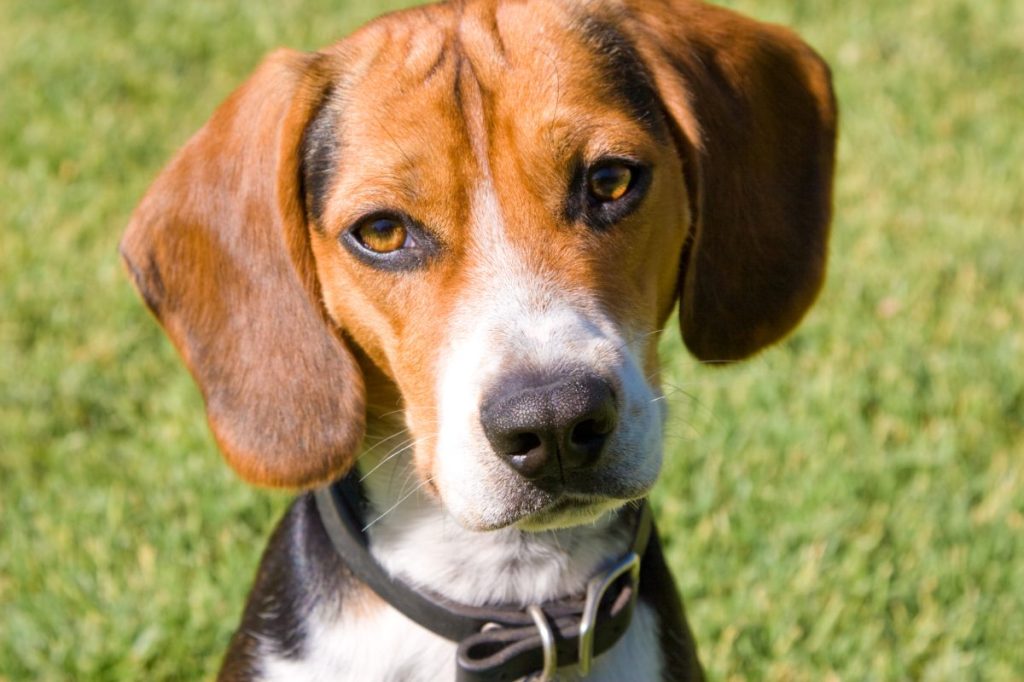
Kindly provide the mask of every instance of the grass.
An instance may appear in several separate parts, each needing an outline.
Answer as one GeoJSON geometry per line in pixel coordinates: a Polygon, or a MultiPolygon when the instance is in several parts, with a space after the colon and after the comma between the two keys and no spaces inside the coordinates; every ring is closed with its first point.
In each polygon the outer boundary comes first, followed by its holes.
{"type": "MultiPolygon", "coordinates": [[[[686,598],[705,664],[714,680],[1014,680],[1024,676],[1024,205],[1023,192],[1024,4],[1016,1],[736,0],[727,4],[752,15],[795,26],[832,63],[843,116],[830,279],[816,308],[791,340],[744,365],[709,370],[685,356],[674,331],[663,343],[673,400],[668,463],[654,500],[671,562],[686,598]]],[[[288,497],[246,488],[223,465],[207,432],[198,394],[172,350],[128,286],[114,251],[130,210],[161,165],[265,53],[279,44],[311,49],[330,42],[394,3],[294,0],[278,3],[0,1],[0,505],[0,680],[194,679],[212,676],[237,617],[265,538],[288,497]]]]}

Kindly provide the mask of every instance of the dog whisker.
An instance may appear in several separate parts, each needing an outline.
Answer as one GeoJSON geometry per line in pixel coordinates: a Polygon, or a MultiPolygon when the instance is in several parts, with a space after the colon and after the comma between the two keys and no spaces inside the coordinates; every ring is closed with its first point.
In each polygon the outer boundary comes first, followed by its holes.
{"type": "Polygon", "coordinates": [[[410,438],[400,442],[396,447],[391,450],[376,464],[360,477],[360,481],[364,481],[373,473],[379,469],[392,459],[403,454],[415,446],[416,439],[410,438]]]}
{"type": "Polygon", "coordinates": [[[418,491],[433,481],[433,477],[428,477],[417,485],[407,493],[403,495],[390,507],[372,520],[363,527],[361,531],[365,532],[371,527],[397,508],[402,503],[418,491]]]}
{"type": "MultiPolygon", "coordinates": [[[[407,462],[405,468],[404,477],[399,488],[399,496],[403,495],[410,481],[414,480],[417,475],[416,467],[411,465],[413,463],[407,462]]],[[[392,477],[389,481],[388,491],[392,491],[394,479],[392,475],[392,477]]],[[[393,475],[401,468],[396,466],[393,470],[393,475]]]]}
{"type": "Polygon", "coordinates": [[[416,439],[410,438],[402,442],[392,450],[368,471],[363,474],[360,478],[360,482],[364,481],[373,473],[393,459],[411,450],[423,442],[431,438],[435,438],[437,434],[428,434],[416,439]]]}
{"type": "Polygon", "coordinates": [[[397,437],[407,433],[403,429],[391,435],[383,438],[367,449],[359,455],[359,459],[362,459],[368,455],[381,445],[397,437]]]}
{"type": "Polygon", "coordinates": [[[396,414],[404,413],[406,411],[404,407],[379,414],[374,416],[377,418],[382,420],[387,418],[396,414]]]}

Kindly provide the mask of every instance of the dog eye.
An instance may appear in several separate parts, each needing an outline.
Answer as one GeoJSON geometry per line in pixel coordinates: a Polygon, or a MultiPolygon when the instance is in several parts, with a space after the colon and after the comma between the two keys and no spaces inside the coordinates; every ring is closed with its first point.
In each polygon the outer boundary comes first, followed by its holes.
{"type": "Polygon", "coordinates": [[[565,206],[566,217],[573,222],[579,221],[592,229],[601,231],[611,227],[632,213],[641,203],[651,183],[653,171],[651,166],[640,161],[618,157],[604,157],[587,166],[581,163],[574,169],[565,206]]]}
{"type": "Polygon", "coordinates": [[[633,171],[629,166],[619,163],[609,163],[593,167],[589,172],[587,179],[588,190],[592,198],[599,202],[610,202],[620,200],[628,191],[633,181],[633,171]]]}
{"type": "Polygon", "coordinates": [[[443,246],[438,237],[409,215],[396,211],[378,211],[364,215],[339,234],[337,238],[344,249],[363,264],[379,270],[397,272],[414,270],[427,266],[431,260],[440,254],[443,246]]]}
{"type": "Polygon", "coordinates": [[[391,253],[405,247],[409,241],[408,231],[403,223],[395,218],[387,217],[377,217],[365,221],[352,230],[352,234],[359,244],[368,250],[380,254],[391,253]]]}

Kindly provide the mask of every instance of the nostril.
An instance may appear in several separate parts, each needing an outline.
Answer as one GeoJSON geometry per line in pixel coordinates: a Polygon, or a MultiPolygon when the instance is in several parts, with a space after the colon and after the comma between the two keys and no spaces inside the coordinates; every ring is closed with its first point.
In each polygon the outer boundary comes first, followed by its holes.
{"type": "Polygon", "coordinates": [[[527,454],[542,444],[541,438],[535,433],[529,432],[511,433],[506,439],[504,451],[501,453],[508,456],[518,456],[527,454]]]}
{"type": "Polygon", "coordinates": [[[514,469],[526,478],[533,479],[543,475],[553,453],[549,452],[543,440],[538,434],[531,432],[511,433],[499,453],[514,469]]]}
{"type": "Polygon", "coordinates": [[[576,424],[572,429],[570,436],[570,442],[573,446],[586,449],[602,445],[615,426],[607,419],[602,418],[600,419],[586,419],[576,424]]]}

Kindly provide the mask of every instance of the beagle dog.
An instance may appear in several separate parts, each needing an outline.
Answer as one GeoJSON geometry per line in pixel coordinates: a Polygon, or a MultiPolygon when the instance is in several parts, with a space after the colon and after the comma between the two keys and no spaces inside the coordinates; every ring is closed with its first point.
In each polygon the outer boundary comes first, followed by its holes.
{"type": "Polygon", "coordinates": [[[273,52],[164,169],[137,208],[120,247],[138,290],[174,343],[202,391],[212,432],[228,463],[251,484],[303,490],[273,534],[221,671],[221,680],[693,680],[703,678],[689,627],[642,502],[660,473],[664,411],[659,384],[658,337],[677,305],[685,345],[702,362],[725,363],[742,359],[789,333],[816,297],[825,271],[837,116],[827,65],[791,31],[692,0],[462,0],[382,16],[334,46],[312,53],[273,52]]]}

